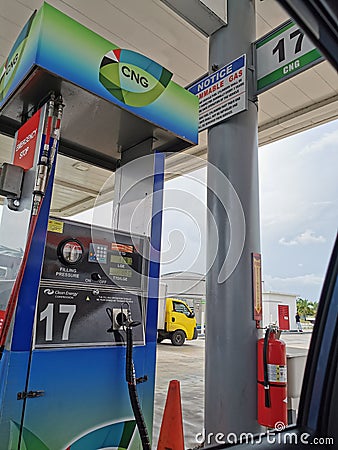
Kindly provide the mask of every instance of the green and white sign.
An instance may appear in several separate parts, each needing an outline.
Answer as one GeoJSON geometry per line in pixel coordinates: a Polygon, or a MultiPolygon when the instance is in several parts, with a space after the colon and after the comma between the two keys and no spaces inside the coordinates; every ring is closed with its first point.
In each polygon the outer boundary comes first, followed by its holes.
{"type": "Polygon", "coordinates": [[[324,59],[319,51],[294,21],[289,20],[255,42],[256,87],[256,93],[259,94],[320,62],[324,59]]]}

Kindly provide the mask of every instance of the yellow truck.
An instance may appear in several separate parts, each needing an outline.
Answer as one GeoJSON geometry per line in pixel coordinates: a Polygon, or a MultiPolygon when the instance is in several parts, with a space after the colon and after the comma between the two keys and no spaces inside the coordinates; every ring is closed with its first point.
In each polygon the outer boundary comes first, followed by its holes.
{"type": "Polygon", "coordinates": [[[159,343],[166,339],[170,339],[174,346],[179,346],[183,345],[186,339],[189,340],[196,339],[197,335],[196,320],[194,312],[190,308],[185,301],[179,299],[162,297],[160,295],[158,306],[158,335],[157,342],[159,343]]]}

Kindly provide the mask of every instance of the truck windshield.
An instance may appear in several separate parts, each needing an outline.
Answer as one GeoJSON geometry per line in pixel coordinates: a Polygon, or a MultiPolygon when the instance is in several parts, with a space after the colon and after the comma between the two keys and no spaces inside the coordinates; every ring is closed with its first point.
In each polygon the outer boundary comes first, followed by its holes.
{"type": "Polygon", "coordinates": [[[185,305],[179,302],[173,302],[173,308],[175,312],[183,313],[184,314],[189,317],[191,313],[185,305]]]}

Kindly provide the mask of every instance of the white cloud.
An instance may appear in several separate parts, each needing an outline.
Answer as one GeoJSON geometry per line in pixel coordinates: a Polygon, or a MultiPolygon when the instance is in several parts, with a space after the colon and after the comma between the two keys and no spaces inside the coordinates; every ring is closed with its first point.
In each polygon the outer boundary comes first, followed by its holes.
{"type": "Polygon", "coordinates": [[[300,234],[297,238],[299,242],[300,243],[304,245],[315,243],[325,243],[326,241],[325,237],[321,235],[317,236],[315,234],[312,230],[306,230],[306,231],[300,234]]]}
{"type": "Polygon", "coordinates": [[[295,283],[299,283],[303,285],[321,285],[323,281],[323,277],[313,274],[304,274],[306,275],[302,275],[293,277],[274,277],[267,275],[268,279],[270,283],[278,283],[285,284],[290,283],[294,284],[295,283]]]}
{"type": "Polygon", "coordinates": [[[334,130],[334,131],[326,133],[321,136],[320,137],[309,144],[308,143],[299,155],[304,156],[310,153],[318,152],[322,152],[326,150],[331,147],[336,149],[336,145],[338,140],[338,130],[334,130]]]}
{"type": "Polygon", "coordinates": [[[283,237],[278,241],[281,245],[290,246],[298,245],[298,244],[297,240],[289,240],[289,241],[285,238],[283,237]]]}
{"type": "Polygon", "coordinates": [[[280,238],[278,242],[282,245],[288,246],[303,245],[314,244],[318,244],[325,243],[326,241],[325,237],[321,235],[316,236],[314,231],[308,229],[294,238],[290,240],[288,240],[284,237],[280,238]]]}
{"type": "Polygon", "coordinates": [[[318,300],[319,296],[323,283],[324,277],[312,273],[310,274],[301,275],[293,277],[274,277],[268,274],[264,274],[264,291],[278,292],[297,295],[298,296],[311,299],[312,300],[318,300]]]}

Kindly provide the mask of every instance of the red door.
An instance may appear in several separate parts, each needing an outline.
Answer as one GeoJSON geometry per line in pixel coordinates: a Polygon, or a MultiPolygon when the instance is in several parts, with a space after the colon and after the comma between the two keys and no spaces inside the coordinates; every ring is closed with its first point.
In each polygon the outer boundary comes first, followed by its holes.
{"type": "Polygon", "coordinates": [[[278,305],[278,316],[279,328],[282,330],[288,330],[290,329],[289,312],[289,305],[278,305]]]}

